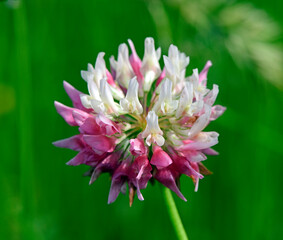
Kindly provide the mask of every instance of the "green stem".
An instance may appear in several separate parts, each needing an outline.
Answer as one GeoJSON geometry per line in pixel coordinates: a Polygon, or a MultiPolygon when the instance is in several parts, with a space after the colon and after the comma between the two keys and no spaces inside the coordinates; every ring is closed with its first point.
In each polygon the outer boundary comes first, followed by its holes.
{"type": "Polygon", "coordinates": [[[166,202],[166,204],[168,208],[169,215],[179,240],[188,240],[188,238],[183,225],[179,214],[170,189],[166,187],[164,189],[164,194],[166,202]]]}

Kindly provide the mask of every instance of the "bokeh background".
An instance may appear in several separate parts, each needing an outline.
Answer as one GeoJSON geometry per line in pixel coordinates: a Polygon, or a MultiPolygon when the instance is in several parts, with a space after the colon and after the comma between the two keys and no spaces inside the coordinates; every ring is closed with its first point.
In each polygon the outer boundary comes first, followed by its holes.
{"type": "Polygon", "coordinates": [[[237,1],[219,0],[118,0],[50,0],[46,1],[32,0],[9,0],[0,2],[0,117],[1,132],[0,189],[0,239],[37,239],[96,239],[175,239],[175,234],[168,217],[160,184],[150,185],[143,192],[146,201],[142,202],[135,199],[133,206],[129,207],[127,196],[120,195],[114,204],[106,205],[111,180],[108,175],[102,175],[92,186],[88,186],[89,179],[81,175],[88,169],[84,166],[74,167],[64,165],[76,153],[69,150],[55,148],[50,142],[76,134],[77,130],[68,126],[55,110],[53,101],[57,100],[68,105],[70,101],[63,90],[62,81],[66,80],[82,91],[86,91],[86,86],[80,75],[80,70],[86,69],[88,61],[93,64],[99,51],[105,51],[107,60],[111,55],[117,56],[118,45],[129,38],[133,40],[139,55],[143,54],[144,38],[151,35],[162,48],[162,54],[167,54],[170,42],[174,44],[192,58],[186,74],[191,74],[193,68],[202,68],[209,58],[214,64],[208,75],[209,84],[216,83],[221,87],[217,103],[228,107],[226,113],[208,127],[220,133],[220,142],[215,148],[221,155],[209,157],[205,164],[215,173],[202,180],[198,192],[194,194],[192,181],[185,177],[180,178],[182,190],[189,202],[184,202],[174,196],[186,229],[191,239],[220,240],[246,240],[283,239],[282,203],[283,133],[282,117],[283,95],[282,11],[283,3],[279,0],[268,1],[264,0],[237,1]]]}

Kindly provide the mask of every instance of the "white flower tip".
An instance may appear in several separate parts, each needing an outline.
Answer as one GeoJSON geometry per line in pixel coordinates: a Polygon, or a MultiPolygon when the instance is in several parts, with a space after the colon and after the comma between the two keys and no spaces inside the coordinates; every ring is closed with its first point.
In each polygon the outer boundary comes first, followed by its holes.
{"type": "Polygon", "coordinates": [[[96,70],[98,69],[105,70],[106,67],[104,58],[105,54],[104,52],[100,52],[97,57],[96,60],[95,64],[95,68],[96,70]]]}
{"type": "Polygon", "coordinates": [[[173,58],[178,56],[179,55],[179,51],[177,47],[174,45],[172,44],[169,46],[168,55],[171,59],[171,56],[173,58]]]}
{"type": "Polygon", "coordinates": [[[129,56],[129,53],[127,45],[124,43],[123,43],[119,45],[118,52],[118,58],[122,57],[124,60],[127,60],[129,56]]]}
{"type": "Polygon", "coordinates": [[[193,75],[198,76],[199,75],[198,68],[194,68],[196,69],[193,69],[193,75]]]}
{"type": "Polygon", "coordinates": [[[130,80],[126,96],[127,97],[120,100],[120,105],[125,112],[135,113],[140,114],[143,112],[143,108],[139,101],[138,94],[139,85],[137,79],[136,75],[135,77],[134,77],[130,80]]]}
{"type": "Polygon", "coordinates": [[[87,67],[88,65],[88,71],[90,72],[94,72],[94,68],[92,64],[88,63],[87,67]]]}
{"type": "Polygon", "coordinates": [[[103,52],[99,52],[97,58],[98,59],[103,59],[105,55],[105,53],[103,52]]]}
{"type": "Polygon", "coordinates": [[[110,64],[113,69],[116,70],[117,65],[117,61],[116,63],[115,59],[113,55],[108,59],[110,60],[110,64]]]}
{"type": "Polygon", "coordinates": [[[81,70],[80,74],[81,72],[81,76],[86,82],[87,80],[87,71],[81,70]]]}
{"type": "Polygon", "coordinates": [[[156,57],[158,61],[159,61],[159,60],[161,56],[161,48],[159,47],[156,51],[156,57]]]}
{"type": "Polygon", "coordinates": [[[173,75],[174,73],[174,67],[169,57],[168,57],[164,55],[163,58],[166,69],[169,73],[169,74],[173,75]]]}
{"type": "Polygon", "coordinates": [[[148,54],[153,54],[155,50],[154,39],[151,37],[147,37],[145,40],[145,55],[148,54]]]}

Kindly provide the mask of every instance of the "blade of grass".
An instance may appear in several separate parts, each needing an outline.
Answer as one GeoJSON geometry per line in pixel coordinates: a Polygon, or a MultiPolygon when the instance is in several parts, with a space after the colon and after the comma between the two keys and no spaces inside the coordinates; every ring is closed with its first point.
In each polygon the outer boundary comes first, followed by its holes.
{"type": "Polygon", "coordinates": [[[13,10],[15,42],[14,48],[15,52],[15,59],[14,72],[17,96],[18,126],[18,146],[17,146],[19,153],[20,179],[20,193],[22,205],[21,218],[21,225],[22,227],[21,232],[23,239],[34,239],[33,228],[32,226],[35,214],[35,203],[34,170],[33,162],[34,160],[33,154],[32,133],[33,135],[32,126],[32,83],[30,69],[30,65],[28,39],[28,34],[26,14],[24,6],[25,2],[22,0],[19,7],[13,10]]]}

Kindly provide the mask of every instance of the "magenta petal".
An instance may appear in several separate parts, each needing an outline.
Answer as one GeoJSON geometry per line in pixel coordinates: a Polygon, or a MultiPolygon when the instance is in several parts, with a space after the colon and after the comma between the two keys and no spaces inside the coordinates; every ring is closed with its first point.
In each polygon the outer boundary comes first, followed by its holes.
{"type": "Polygon", "coordinates": [[[101,135],[84,135],[83,138],[87,144],[93,148],[95,150],[97,150],[103,152],[111,152],[114,150],[115,146],[115,142],[113,138],[108,137],[101,135]]]}
{"type": "Polygon", "coordinates": [[[161,73],[161,74],[158,79],[156,83],[156,87],[159,86],[159,85],[162,81],[166,75],[166,72],[165,67],[162,72],[161,73]]]}
{"type": "Polygon", "coordinates": [[[90,117],[86,119],[83,124],[80,125],[79,130],[82,133],[92,135],[99,135],[101,134],[101,130],[96,121],[94,117],[90,117]]]}
{"type": "Polygon", "coordinates": [[[171,171],[172,170],[166,169],[161,169],[156,172],[155,176],[154,176],[156,180],[176,193],[182,200],[187,201],[185,197],[182,194],[176,184],[175,178],[174,177],[171,171]]]}
{"type": "Polygon", "coordinates": [[[80,152],[72,159],[68,162],[65,164],[75,166],[83,164],[85,159],[84,152],[85,151],[82,151],[80,152]]]}
{"type": "Polygon", "coordinates": [[[124,184],[125,180],[123,181],[119,179],[113,179],[111,183],[110,191],[109,193],[108,200],[108,204],[110,204],[114,202],[117,198],[124,184]]]}
{"type": "Polygon", "coordinates": [[[115,171],[112,177],[112,181],[109,195],[108,200],[108,204],[114,202],[123,188],[124,184],[127,179],[130,163],[129,159],[125,159],[121,164],[115,171]]]}
{"type": "Polygon", "coordinates": [[[77,126],[77,124],[73,117],[73,116],[72,112],[73,114],[74,109],[66,106],[56,101],[55,100],[54,104],[57,111],[64,119],[69,125],[73,126],[77,126]]]}
{"type": "Polygon", "coordinates": [[[174,158],[174,169],[178,172],[182,174],[184,174],[190,177],[199,178],[203,179],[203,176],[193,168],[190,162],[184,157],[176,156],[178,157],[174,158]]]}
{"type": "Polygon", "coordinates": [[[65,90],[68,95],[72,101],[74,107],[84,111],[89,112],[94,111],[91,109],[87,109],[82,105],[81,101],[80,96],[82,93],[76,89],[70,84],[68,82],[64,81],[63,84],[65,90]]]}
{"type": "Polygon", "coordinates": [[[101,173],[106,171],[112,173],[113,173],[116,168],[118,167],[120,155],[122,155],[118,152],[115,152],[108,156],[98,164],[92,174],[89,184],[92,184],[98,177],[101,173]]]}
{"type": "Polygon", "coordinates": [[[129,39],[128,42],[132,51],[132,54],[129,59],[134,72],[137,77],[137,81],[138,81],[140,85],[140,87],[143,82],[143,76],[140,71],[140,70],[142,63],[141,59],[139,57],[136,52],[133,42],[129,39]]]}
{"type": "Polygon", "coordinates": [[[120,127],[115,123],[108,118],[101,114],[100,114],[96,117],[96,121],[99,126],[100,126],[101,130],[102,133],[106,135],[112,135],[118,132],[121,133],[120,127]]]}
{"type": "Polygon", "coordinates": [[[106,73],[107,79],[108,84],[116,88],[117,88],[117,87],[110,72],[106,69],[106,73]]]}
{"type": "Polygon", "coordinates": [[[105,153],[101,155],[96,154],[92,149],[90,151],[86,151],[85,156],[85,160],[84,164],[85,164],[92,167],[97,167],[100,162],[107,157],[108,153],[105,153]]]}
{"type": "Polygon", "coordinates": [[[135,156],[139,156],[145,154],[146,152],[146,148],[144,144],[144,141],[142,139],[136,138],[135,139],[131,139],[130,142],[130,150],[131,154],[135,156]]]}
{"type": "Polygon", "coordinates": [[[61,140],[52,143],[57,147],[64,148],[68,148],[77,151],[79,151],[84,148],[84,145],[81,138],[83,137],[80,135],[76,135],[69,138],[61,140]]]}
{"type": "Polygon", "coordinates": [[[153,155],[150,162],[151,164],[156,166],[158,168],[156,169],[161,169],[170,165],[171,163],[172,165],[172,160],[168,154],[159,147],[157,146],[155,146],[153,151],[153,155]]]}
{"type": "Polygon", "coordinates": [[[152,176],[151,172],[152,168],[146,155],[142,155],[144,156],[140,156],[135,159],[130,168],[128,176],[129,177],[129,181],[136,187],[139,200],[144,200],[144,199],[140,191],[140,189],[145,189],[149,180],[152,176]]]}
{"type": "Polygon", "coordinates": [[[80,126],[84,123],[87,118],[91,116],[91,115],[83,111],[78,109],[74,109],[74,111],[72,113],[74,119],[78,126],[80,126]]]}
{"type": "Polygon", "coordinates": [[[209,69],[212,65],[212,62],[211,61],[207,61],[207,64],[206,62],[205,66],[201,72],[200,71],[199,78],[199,82],[206,81],[207,79],[207,74],[209,69]]]}
{"type": "Polygon", "coordinates": [[[204,149],[201,151],[205,154],[210,155],[219,155],[219,152],[218,152],[211,148],[206,148],[208,149],[204,149]]]}

